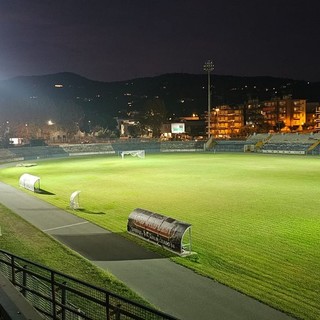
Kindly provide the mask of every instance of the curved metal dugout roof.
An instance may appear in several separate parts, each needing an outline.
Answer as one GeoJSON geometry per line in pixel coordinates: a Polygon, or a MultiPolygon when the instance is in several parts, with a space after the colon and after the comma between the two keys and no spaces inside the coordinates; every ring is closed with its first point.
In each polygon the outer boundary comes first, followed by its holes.
{"type": "Polygon", "coordinates": [[[139,208],[134,209],[128,217],[128,224],[127,228],[129,232],[136,234],[163,246],[167,247],[169,249],[178,253],[182,253],[184,249],[182,242],[185,234],[191,228],[191,224],[180,221],[163,215],[139,208]]]}

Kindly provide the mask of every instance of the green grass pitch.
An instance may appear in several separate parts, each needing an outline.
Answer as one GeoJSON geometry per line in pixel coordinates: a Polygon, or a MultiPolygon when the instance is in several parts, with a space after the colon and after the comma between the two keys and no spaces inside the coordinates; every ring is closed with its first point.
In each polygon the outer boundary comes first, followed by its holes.
{"type": "Polygon", "coordinates": [[[76,190],[81,190],[80,205],[84,210],[73,213],[115,232],[123,233],[126,229],[127,218],[131,211],[138,207],[166,215],[192,224],[193,250],[198,253],[196,258],[172,257],[175,261],[279,309],[303,319],[320,319],[320,187],[320,161],[319,157],[236,154],[191,154],[169,154],[147,155],[145,159],[139,159],[128,156],[123,160],[119,157],[101,157],[51,160],[38,162],[34,167],[12,167],[1,170],[1,180],[17,187],[20,175],[27,172],[41,177],[41,188],[53,194],[41,194],[35,195],[63,209],[68,209],[70,194],[76,190]]]}

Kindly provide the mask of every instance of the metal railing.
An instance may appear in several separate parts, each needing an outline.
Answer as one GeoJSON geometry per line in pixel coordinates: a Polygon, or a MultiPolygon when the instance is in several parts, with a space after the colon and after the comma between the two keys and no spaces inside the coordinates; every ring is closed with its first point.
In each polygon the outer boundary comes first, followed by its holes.
{"type": "Polygon", "coordinates": [[[113,320],[136,319],[144,320],[148,319],[153,320],[174,320],[176,318],[151,308],[145,306],[108,291],[89,284],[69,276],[23,258],[22,258],[0,249],[0,272],[12,283],[40,314],[44,319],[79,320],[113,320]]]}

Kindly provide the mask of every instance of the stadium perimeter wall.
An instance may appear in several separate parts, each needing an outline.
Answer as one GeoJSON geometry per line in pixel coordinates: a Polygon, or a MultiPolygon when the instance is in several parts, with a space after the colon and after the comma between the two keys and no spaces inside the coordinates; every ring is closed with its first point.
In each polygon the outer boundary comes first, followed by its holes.
{"type": "Polygon", "coordinates": [[[85,144],[70,144],[46,146],[24,147],[14,147],[7,149],[0,149],[0,161],[1,163],[16,161],[33,160],[51,158],[56,158],[87,155],[99,155],[103,154],[110,155],[120,155],[121,151],[143,150],[147,153],[176,152],[204,152],[204,142],[194,141],[167,141],[163,142],[157,141],[140,141],[136,140],[128,141],[116,141],[107,143],[85,144]]]}

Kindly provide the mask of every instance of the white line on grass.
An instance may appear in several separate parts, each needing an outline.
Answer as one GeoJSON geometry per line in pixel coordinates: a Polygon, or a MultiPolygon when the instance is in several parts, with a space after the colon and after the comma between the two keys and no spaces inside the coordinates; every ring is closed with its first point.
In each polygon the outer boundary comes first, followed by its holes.
{"type": "Polygon", "coordinates": [[[82,222],[68,225],[52,228],[51,228],[43,230],[41,231],[45,232],[54,230],[61,229],[69,227],[71,227],[75,226],[90,223],[88,221],[82,222]]]}

